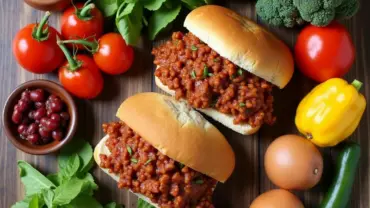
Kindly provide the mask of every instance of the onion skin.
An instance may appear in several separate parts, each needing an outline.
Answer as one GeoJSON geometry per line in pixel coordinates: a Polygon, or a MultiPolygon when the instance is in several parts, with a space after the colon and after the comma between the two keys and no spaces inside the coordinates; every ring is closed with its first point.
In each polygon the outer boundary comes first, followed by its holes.
{"type": "Polygon", "coordinates": [[[71,4],[71,0],[24,0],[25,3],[36,9],[46,11],[61,11],[63,10],[71,4]]]}

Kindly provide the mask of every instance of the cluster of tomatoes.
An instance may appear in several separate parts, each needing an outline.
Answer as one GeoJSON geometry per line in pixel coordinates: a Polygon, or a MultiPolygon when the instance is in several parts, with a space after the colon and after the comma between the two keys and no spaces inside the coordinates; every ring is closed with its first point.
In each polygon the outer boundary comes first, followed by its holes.
{"type": "Polygon", "coordinates": [[[47,24],[50,13],[48,11],[38,24],[29,24],[18,32],[13,41],[13,52],[16,59],[22,67],[31,72],[39,74],[49,73],[59,68],[58,74],[61,84],[72,94],[80,98],[91,99],[99,95],[103,88],[104,82],[101,71],[113,75],[121,74],[127,71],[131,67],[134,57],[134,52],[132,47],[128,46],[120,34],[116,33],[111,33],[103,34],[103,30],[104,19],[102,13],[97,9],[93,3],[89,3],[85,4],[79,3],[68,8],[64,11],[61,20],[61,34],[54,28],[47,24]],[[74,53],[78,51],[77,55],[74,53]]]}

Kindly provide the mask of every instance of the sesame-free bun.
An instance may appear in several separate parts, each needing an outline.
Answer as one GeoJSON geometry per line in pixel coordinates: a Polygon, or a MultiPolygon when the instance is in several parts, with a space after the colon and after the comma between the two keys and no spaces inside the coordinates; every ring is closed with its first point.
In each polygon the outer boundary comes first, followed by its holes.
{"type": "MultiPolygon", "coordinates": [[[[254,127],[253,127],[246,123],[242,124],[235,124],[233,123],[234,117],[231,115],[222,113],[217,110],[213,108],[209,108],[201,109],[203,108],[199,108],[196,110],[200,111],[215,120],[219,122],[225,126],[233,130],[234,131],[244,135],[249,135],[253,134],[259,130],[260,126],[254,127]]],[[[158,87],[167,93],[173,96],[175,95],[175,91],[170,89],[165,85],[162,83],[158,77],[155,77],[155,82],[158,87]]]]}
{"type": "MultiPolygon", "coordinates": [[[[124,122],[150,144],[163,154],[199,172],[209,176],[221,182],[225,182],[229,177],[233,171],[235,164],[235,158],[233,150],[223,135],[199,113],[191,108],[188,104],[176,100],[172,97],[156,93],[139,93],[125,100],[118,109],[116,116],[124,122]]],[[[95,161],[99,164],[99,155],[102,151],[99,145],[95,149],[95,161]]]]}
{"type": "Polygon", "coordinates": [[[294,71],[294,62],[289,48],[280,40],[266,30],[247,18],[242,16],[231,10],[220,6],[210,5],[206,5],[198,8],[192,11],[186,18],[184,25],[187,29],[210,47],[223,57],[229,60],[240,67],[272,83],[280,88],[284,88],[290,80],[294,71]]]}

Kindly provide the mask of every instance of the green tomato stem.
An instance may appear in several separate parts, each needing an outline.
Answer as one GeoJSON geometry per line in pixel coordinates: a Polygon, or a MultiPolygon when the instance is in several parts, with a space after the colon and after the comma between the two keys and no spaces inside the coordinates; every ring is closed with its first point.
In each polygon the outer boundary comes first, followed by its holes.
{"type": "Polygon", "coordinates": [[[363,83],[355,79],[355,80],[351,83],[352,87],[353,85],[358,92],[361,88],[363,84],[363,83]]]}
{"type": "Polygon", "coordinates": [[[85,18],[91,18],[91,10],[95,8],[95,4],[93,3],[91,3],[86,5],[80,10],[80,14],[79,12],[80,17],[85,18]]]}
{"type": "Polygon", "coordinates": [[[67,48],[59,38],[58,37],[57,43],[60,48],[63,52],[69,64],[68,69],[68,70],[72,71],[76,71],[77,69],[81,67],[81,63],[73,57],[67,48]]]}
{"type": "Polygon", "coordinates": [[[38,40],[40,40],[47,36],[48,34],[48,32],[44,33],[44,30],[43,29],[45,25],[48,21],[49,18],[51,14],[49,11],[47,11],[41,20],[37,27],[36,33],[34,34],[34,38],[38,40]]]}
{"type": "Polygon", "coordinates": [[[89,48],[91,49],[89,51],[94,54],[98,49],[99,47],[99,45],[97,41],[90,41],[83,39],[77,39],[75,40],[67,40],[59,41],[63,44],[80,44],[85,46],[89,48]]]}

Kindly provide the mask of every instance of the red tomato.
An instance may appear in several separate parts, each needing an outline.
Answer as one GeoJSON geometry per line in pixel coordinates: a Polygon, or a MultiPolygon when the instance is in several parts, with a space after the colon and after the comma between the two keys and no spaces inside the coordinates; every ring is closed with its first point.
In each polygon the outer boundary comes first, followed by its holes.
{"type": "Polygon", "coordinates": [[[334,22],[326,27],[317,27],[312,25],[305,27],[299,35],[295,47],[295,60],[300,71],[305,75],[319,82],[323,82],[331,78],[344,76],[350,69],[353,64],[355,57],[355,49],[350,35],[344,26],[336,22],[334,22]]]}
{"type": "Polygon", "coordinates": [[[104,81],[102,75],[100,71],[94,62],[93,59],[86,55],[78,54],[74,60],[81,64],[81,65],[75,69],[70,68],[71,65],[67,60],[59,70],[59,79],[64,88],[74,95],[80,98],[89,99],[94,98],[99,95],[103,88],[104,81]]]}
{"type": "Polygon", "coordinates": [[[109,33],[104,35],[100,38],[99,43],[98,51],[94,53],[93,57],[95,62],[101,70],[108,74],[115,75],[123,73],[127,71],[132,65],[134,58],[134,53],[133,48],[127,45],[125,41],[120,34],[114,33],[109,33]]]}
{"type": "Polygon", "coordinates": [[[47,13],[39,25],[35,24],[30,24],[25,27],[18,32],[15,37],[13,41],[12,47],[13,53],[17,61],[22,67],[31,72],[40,74],[45,73],[51,72],[59,67],[64,60],[64,56],[61,50],[57,44],[57,36],[61,36],[53,27],[46,25],[47,20],[50,14],[51,13],[47,13]],[[35,28],[42,27],[44,31],[44,29],[48,28],[48,33],[44,34],[42,33],[36,34],[35,28]]]}
{"type": "MultiPolygon", "coordinates": [[[[61,23],[61,32],[64,39],[88,38],[88,40],[92,40],[97,39],[102,35],[103,31],[103,27],[104,19],[102,13],[97,9],[93,3],[85,5],[82,3],[76,3],[76,8],[72,6],[65,10],[62,16],[61,23]]],[[[83,49],[83,45],[78,45],[78,49],[83,49]]]]}

